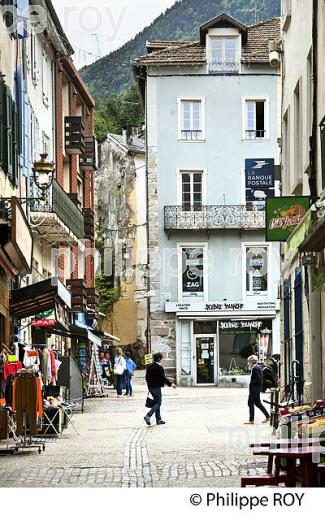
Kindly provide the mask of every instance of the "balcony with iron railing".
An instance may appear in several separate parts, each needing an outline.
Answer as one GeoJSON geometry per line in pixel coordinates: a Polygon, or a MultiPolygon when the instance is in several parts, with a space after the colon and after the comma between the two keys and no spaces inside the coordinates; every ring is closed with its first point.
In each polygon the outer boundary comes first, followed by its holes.
{"type": "Polygon", "coordinates": [[[238,52],[230,53],[229,55],[222,53],[212,52],[208,54],[208,67],[210,73],[238,73],[240,66],[240,53],[238,52]]]}
{"type": "Polygon", "coordinates": [[[165,206],[164,211],[164,227],[165,231],[187,230],[198,230],[238,229],[247,230],[261,229],[265,229],[265,211],[263,208],[251,207],[244,205],[198,205],[189,207],[177,206],[165,206]]]}
{"type": "Polygon", "coordinates": [[[54,179],[52,184],[47,192],[44,201],[40,196],[40,191],[33,185],[31,196],[40,199],[35,201],[31,207],[31,219],[33,226],[33,231],[35,236],[42,236],[42,238],[52,244],[60,244],[73,245],[77,244],[79,240],[84,238],[84,220],[82,212],[75,205],[68,195],[54,179]]]}

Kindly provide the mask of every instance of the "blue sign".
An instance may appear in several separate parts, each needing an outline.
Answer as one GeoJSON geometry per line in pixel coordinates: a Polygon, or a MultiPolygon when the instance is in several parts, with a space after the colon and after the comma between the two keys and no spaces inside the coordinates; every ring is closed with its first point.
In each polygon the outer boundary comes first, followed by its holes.
{"type": "Polygon", "coordinates": [[[245,187],[246,201],[255,202],[265,202],[267,197],[271,197],[275,195],[274,159],[245,159],[245,187]]]}

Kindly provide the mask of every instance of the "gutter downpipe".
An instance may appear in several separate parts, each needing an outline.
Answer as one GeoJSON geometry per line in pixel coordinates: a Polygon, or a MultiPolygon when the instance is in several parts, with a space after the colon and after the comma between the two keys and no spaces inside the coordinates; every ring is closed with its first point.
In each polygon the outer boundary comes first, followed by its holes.
{"type": "MultiPolygon", "coordinates": [[[[149,293],[151,286],[150,263],[150,254],[149,241],[150,237],[149,222],[149,188],[148,165],[148,114],[147,91],[146,87],[145,94],[145,156],[146,178],[146,218],[147,224],[146,228],[147,238],[147,292],[149,293]]],[[[148,353],[152,353],[151,342],[151,303],[149,295],[147,298],[147,341],[148,353]]],[[[147,79],[144,80],[147,81],[147,79]]]]}
{"type": "Polygon", "coordinates": [[[318,196],[317,189],[317,151],[318,113],[318,102],[317,98],[318,94],[318,0],[313,0],[313,9],[312,32],[313,60],[313,111],[312,134],[310,141],[310,155],[311,171],[309,180],[310,192],[313,202],[317,200],[318,196]]]}

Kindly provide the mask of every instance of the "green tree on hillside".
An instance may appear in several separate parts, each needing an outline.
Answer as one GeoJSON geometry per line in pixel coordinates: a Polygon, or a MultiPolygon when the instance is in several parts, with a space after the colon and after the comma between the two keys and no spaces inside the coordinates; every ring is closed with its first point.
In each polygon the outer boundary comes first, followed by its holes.
{"type": "Polygon", "coordinates": [[[143,115],[142,113],[140,100],[136,84],[132,83],[131,84],[126,91],[119,94],[115,94],[105,100],[98,98],[96,99],[95,124],[95,132],[98,139],[101,143],[106,137],[107,133],[114,133],[119,134],[128,126],[133,126],[141,129],[143,115]]]}

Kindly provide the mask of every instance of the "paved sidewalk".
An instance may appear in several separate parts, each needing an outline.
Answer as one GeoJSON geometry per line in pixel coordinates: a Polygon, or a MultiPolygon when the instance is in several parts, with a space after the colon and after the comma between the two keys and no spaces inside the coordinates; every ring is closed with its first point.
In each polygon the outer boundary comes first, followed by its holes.
{"type": "Polygon", "coordinates": [[[112,389],[107,397],[87,400],[84,414],[75,415],[75,424],[81,435],[77,436],[70,426],[61,439],[46,442],[46,451],[39,456],[36,452],[0,455],[0,487],[205,487],[219,487],[240,486],[240,475],[265,472],[265,460],[254,457],[248,445],[251,440],[265,439],[270,433],[270,429],[266,424],[253,427],[242,425],[247,418],[247,389],[219,389],[214,387],[163,389],[164,399],[162,413],[167,425],[147,427],[143,421],[146,390],[142,371],[134,378],[135,386],[134,397],[118,399],[112,389]]]}

